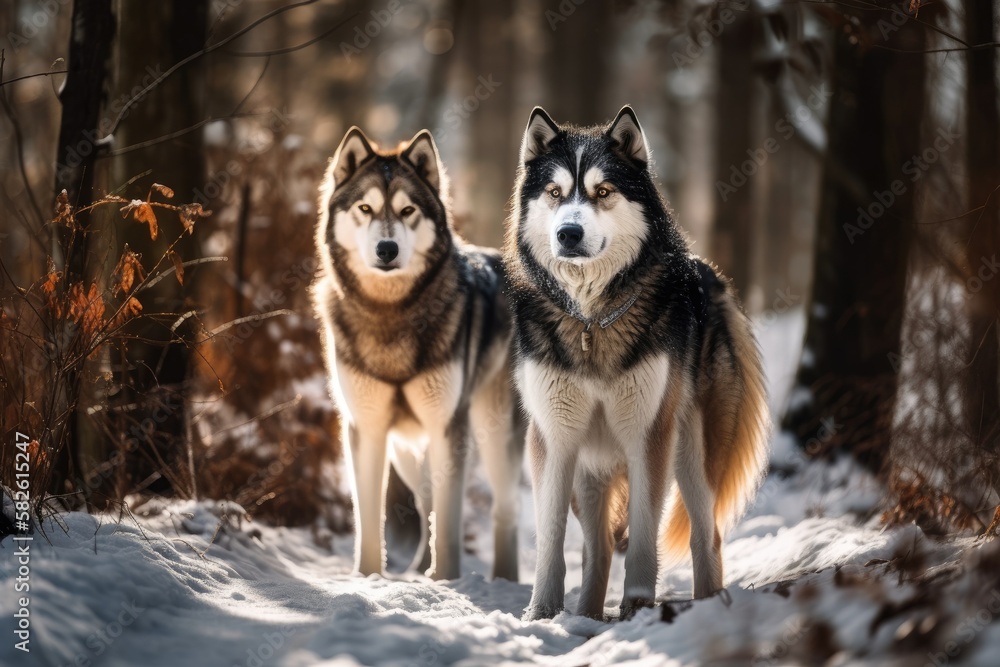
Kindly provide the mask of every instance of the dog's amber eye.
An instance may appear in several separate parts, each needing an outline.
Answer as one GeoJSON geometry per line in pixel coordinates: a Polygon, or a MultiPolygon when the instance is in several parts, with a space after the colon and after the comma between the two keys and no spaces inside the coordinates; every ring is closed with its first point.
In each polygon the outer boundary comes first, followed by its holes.
{"type": "Polygon", "coordinates": [[[372,212],[372,211],[371,207],[367,204],[359,204],[359,209],[364,213],[368,214],[372,212]]]}
{"type": "Polygon", "coordinates": [[[603,187],[597,188],[597,196],[600,198],[607,198],[610,194],[610,189],[603,187]]]}
{"type": "Polygon", "coordinates": [[[416,209],[412,206],[405,206],[400,212],[400,216],[405,218],[411,215],[416,209]]]}
{"type": "Polygon", "coordinates": [[[549,192],[550,196],[554,199],[558,199],[561,197],[561,193],[559,189],[557,188],[552,188],[549,192]]]}

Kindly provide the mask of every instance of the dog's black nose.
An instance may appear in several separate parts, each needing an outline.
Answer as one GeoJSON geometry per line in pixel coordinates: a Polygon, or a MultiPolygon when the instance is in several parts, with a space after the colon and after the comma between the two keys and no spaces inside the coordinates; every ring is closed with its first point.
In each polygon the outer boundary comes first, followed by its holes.
{"type": "Polygon", "coordinates": [[[556,237],[560,244],[564,249],[571,250],[575,248],[579,244],[583,237],[584,231],[581,225],[573,223],[569,223],[560,226],[556,231],[556,237]]]}
{"type": "Polygon", "coordinates": [[[384,241],[379,241],[376,247],[376,254],[379,260],[384,263],[391,262],[398,254],[398,246],[395,241],[383,240],[384,241]]]}

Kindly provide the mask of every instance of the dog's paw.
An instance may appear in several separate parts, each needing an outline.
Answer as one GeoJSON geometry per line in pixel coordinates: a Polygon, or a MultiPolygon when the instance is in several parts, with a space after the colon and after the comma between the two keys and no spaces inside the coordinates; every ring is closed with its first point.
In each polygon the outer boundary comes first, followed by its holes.
{"type": "Polygon", "coordinates": [[[620,620],[628,620],[632,618],[640,608],[650,608],[654,606],[654,602],[652,599],[642,598],[635,598],[628,600],[623,600],[623,601],[620,607],[620,620]]]}
{"type": "Polygon", "coordinates": [[[564,609],[561,605],[532,604],[524,610],[521,620],[527,622],[539,620],[550,619],[554,617],[564,609]]]}

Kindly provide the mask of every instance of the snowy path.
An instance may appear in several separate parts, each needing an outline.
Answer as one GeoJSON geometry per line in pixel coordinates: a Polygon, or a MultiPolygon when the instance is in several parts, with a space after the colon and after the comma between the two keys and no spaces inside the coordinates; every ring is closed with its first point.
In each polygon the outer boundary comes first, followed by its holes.
{"type": "MultiPolygon", "coordinates": [[[[477,531],[476,554],[464,558],[462,579],[438,584],[414,575],[362,579],[350,576],[351,536],[316,536],[308,529],[270,528],[241,519],[237,508],[225,504],[151,501],[142,506],[139,524],[75,513],[64,517],[66,531],[50,527],[51,545],[35,540],[31,559],[31,654],[13,649],[15,546],[10,538],[0,542],[1,665],[297,667],[307,665],[478,665],[523,663],[548,665],[673,664],[809,664],[842,650],[840,664],[916,664],[911,660],[885,658],[908,619],[904,613],[890,622],[872,624],[885,602],[908,595],[911,585],[895,586],[894,577],[877,575],[889,567],[868,562],[912,552],[918,544],[931,564],[952,561],[969,542],[935,546],[913,527],[883,531],[875,518],[862,524],[848,513],[870,511],[878,495],[869,480],[845,463],[831,467],[802,465],[795,451],[779,440],[773,457],[782,464],[799,463],[800,472],[784,480],[769,477],[755,506],[725,543],[727,591],[716,598],[643,611],[629,622],[603,624],[564,613],[551,621],[523,623],[518,619],[530,596],[530,585],[485,581],[490,550],[485,518],[477,531]]],[[[567,606],[574,609],[580,581],[580,532],[574,520],[567,537],[567,606]]],[[[1000,644],[1000,625],[984,627],[961,656],[970,664],[995,664],[989,646],[1000,644]]],[[[534,565],[531,493],[523,490],[521,573],[529,579],[534,565]]],[[[665,577],[659,598],[682,601],[691,594],[690,567],[683,564],[665,577]]],[[[607,607],[612,613],[621,594],[623,560],[616,554],[607,607]]],[[[787,325],[764,340],[781,347],[781,336],[796,335],[787,325]]],[[[782,375],[772,364],[772,378],[782,375]]]]}

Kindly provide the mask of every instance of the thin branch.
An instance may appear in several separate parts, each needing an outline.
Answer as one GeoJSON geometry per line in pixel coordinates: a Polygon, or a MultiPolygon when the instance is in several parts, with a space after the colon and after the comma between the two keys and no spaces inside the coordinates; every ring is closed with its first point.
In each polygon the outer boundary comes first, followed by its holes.
{"type": "Polygon", "coordinates": [[[229,36],[186,57],[172,66],[160,76],[128,100],[123,106],[107,134],[110,135],[114,133],[136,102],[143,98],[152,90],[183,67],[200,58],[219,49],[241,37],[268,20],[287,11],[312,4],[319,0],[302,0],[293,4],[278,8],[253,21],[248,25],[229,36]]]}
{"type": "Polygon", "coordinates": [[[57,74],[65,74],[69,72],[68,70],[53,70],[55,71],[33,73],[33,74],[25,75],[4,81],[0,76],[0,87],[20,81],[31,78],[49,76],[57,74]]]}
{"type": "MultiPolygon", "coordinates": [[[[166,277],[172,274],[176,271],[176,267],[171,265],[134,291],[133,295],[141,292],[154,286],[166,277]]],[[[228,256],[211,256],[183,262],[184,267],[212,262],[228,261],[228,256]]]]}
{"type": "Polygon", "coordinates": [[[962,52],[986,49],[993,49],[1000,48],[1000,42],[989,42],[980,44],[959,47],[918,50],[901,49],[878,44],[872,45],[873,48],[904,54],[926,54],[941,53],[962,52]]]}
{"type": "Polygon", "coordinates": [[[286,309],[281,309],[264,313],[254,314],[232,320],[216,328],[209,332],[205,340],[213,338],[233,327],[243,323],[260,321],[278,316],[295,314],[294,311],[286,309]]]}
{"type": "Polygon", "coordinates": [[[265,58],[264,64],[257,79],[250,89],[237,105],[231,115],[237,114],[243,106],[249,99],[256,90],[262,81],[269,67],[271,61],[270,56],[265,58]]]}
{"type": "MultiPolygon", "coordinates": [[[[35,198],[27,172],[24,155],[24,136],[20,123],[5,93],[0,93],[0,102],[13,127],[14,133],[16,150],[20,174],[30,203],[42,227],[45,223],[45,218],[35,198]]],[[[5,50],[0,49],[0,82],[3,82],[3,70],[5,62],[5,50]]]]}
{"type": "Polygon", "coordinates": [[[247,52],[227,51],[225,54],[238,57],[265,57],[288,54],[305,48],[322,40],[343,26],[348,22],[357,17],[359,13],[355,12],[315,37],[298,45],[266,51],[247,52]]]}
{"type": "Polygon", "coordinates": [[[260,84],[268,68],[270,61],[269,57],[265,62],[261,72],[256,81],[247,93],[236,106],[233,112],[224,117],[211,117],[198,122],[191,126],[159,137],[107,152],[99,157],[111,157],[157,145],[198,130],[213,121],[267,114],[267,111],[240,113],[240,110],[260,84]]]}
{"type": "Polygon", "coordinates": [[[210,117],[198,122],[193,125],[159,137],[102,153],[99,158],[109,158],[164,143],[195,131],[214,121],[234,118],[249,117],[262,115],[266,115],[270,111],[256,111],[217,117],[210,117]]]}
{"type": "Polygon", "coordinates": [[[237,429],[244,426],[264,420],[288,408],[296,405],[301,402],[302,396],[298,394],[293,399],[277,405],[269,409],[262,413],[242,422],[222,428],[217,431],[213,432],[213,436],[218,434],[237,429]]]}

